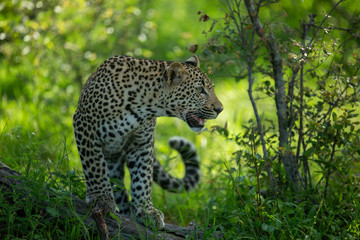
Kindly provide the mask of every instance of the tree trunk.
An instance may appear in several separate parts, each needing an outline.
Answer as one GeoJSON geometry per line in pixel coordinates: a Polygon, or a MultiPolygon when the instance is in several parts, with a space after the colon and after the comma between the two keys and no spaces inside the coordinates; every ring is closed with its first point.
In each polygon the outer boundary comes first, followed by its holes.
{"type": "MultiPolygon", "coordinates": [[[[244,0],[249,16],[253,25],[253,28],[256,33],[263,41],[266,46],[270,56],[272,67],[272,71],[275,84],[275,101],[276,105],[278,122],[279,134],[279,147],[284,148],[288,147],[288,138],[287,115],[287,109],[285,89],[285,83],[283,77],[283,69],[282,58],[278,49],[276,39],[272,32],[270,30],[266,35],[266,31],[263,27],[258,17],[258,10],[260,9],[255,9],[254,3],[250,0],[244,0]]],[[[284,153],[279,155],[279,160],[283,163],[284,167],[287,177],[290,182],[292,187],[295,191],[299,191],[299,180],[301,183],[301,180],[295,158],[291,153],[291,152],[284,149],[286,151],[278,151],[284,153]]]]}

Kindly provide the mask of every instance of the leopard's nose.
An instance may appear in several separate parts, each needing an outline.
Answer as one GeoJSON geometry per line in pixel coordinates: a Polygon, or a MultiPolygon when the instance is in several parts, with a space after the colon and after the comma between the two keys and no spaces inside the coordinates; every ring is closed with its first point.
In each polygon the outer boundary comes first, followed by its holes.
{"type": "Polygon", "coordinates": [[[214,111],[218,114],[220,114],[223,110],[225,108],[221,107],[218,107],[214,108],[214,111]]]}

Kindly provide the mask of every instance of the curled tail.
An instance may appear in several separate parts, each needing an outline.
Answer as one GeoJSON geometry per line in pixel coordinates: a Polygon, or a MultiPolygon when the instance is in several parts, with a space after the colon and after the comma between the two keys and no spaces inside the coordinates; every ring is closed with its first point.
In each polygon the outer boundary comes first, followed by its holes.
{"type": "Polygon", "coordinates": [[[170,148],[171,147],[179,152],[185,165],[185,174],[184,178],[180,179],[174,177],[167,173],[160,163],[155,159],[153,167],[153,180],[164,189],[173,192],[180,192],[185,190],[187,191],[195,188],[198,183],[200,179],[201,174],[199,164],[199,157],[196,151],[195,147],[191,142],[184,138],[180,137],[172,137],[169,141],[170,148]]]}

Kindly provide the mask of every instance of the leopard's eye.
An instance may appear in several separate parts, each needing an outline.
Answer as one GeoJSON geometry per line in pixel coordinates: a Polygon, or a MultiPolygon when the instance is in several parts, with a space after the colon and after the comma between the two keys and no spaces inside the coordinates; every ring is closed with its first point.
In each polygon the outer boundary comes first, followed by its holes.
{"type": "Polygon", "coordinates": [[[205,88],[202,86],[200,86],[196,88],[197,91],[202,94],[206,95],[207,94],[205,88]]]}

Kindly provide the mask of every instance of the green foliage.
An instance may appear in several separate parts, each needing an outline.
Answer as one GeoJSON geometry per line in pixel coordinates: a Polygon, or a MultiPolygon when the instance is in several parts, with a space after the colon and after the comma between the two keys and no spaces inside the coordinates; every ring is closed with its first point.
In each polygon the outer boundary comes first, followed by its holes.
{"type": "MultiPolygon", "coordinates": [[[[265,43],[272,40],[270,36],[265,36],[266,31],[273,32],[278,38],[279,51],[284,67],[287,94],[283,96],[287,104],[286,109],[276,109],[284,112],[288,126],[282,126],[279,119],[279,129],[274,128],[273,118],[263,118],[264,125],[257,119],[255,126],[258,130],[260,139],[264,139],[268,146],[263,146],[264,155],[268,158],[280,158],[292,155],[303,168],[303,173],[301,183],[303,188],[313,190],[311,185],[312,179],[309,170],[309,162],[317,164],[313,168],[320,167],[323,173],[317,185],[325,178],[324,196],[326,196],[329,178],[335,171],[341,176],[338,180],[342,181],[342,177],[346,178],[353,173],[351,169],[353,162],[359,160],[359,113],[358,109],[359,101],[359,56],[358,33],[359,19],[356,12],[352,14],[351,9],[354,3],[345,5],[348,9],[344,10],[349,17],[344,19],[344,13],[333,12],[334,6],[330,12],[338,18],[327,21],[328,13],[322,18],[315,18],[319,10],[313,9],[314,14],[307,17],[304,11],[304,20],[298,29],[281,21],[288,16],[281,16],[270,24],[267,15],[258,15],[265,24],[258,32],[249,17],[245,6],[242,1],[225,1],[225,17],[221,19],[215,19],[208,32],[209,40],[203,47],[205,56],[219,64],[212,64],[220,69],[229,71],[236,81],[248,77],[249,68],[255,77],[257,94],[254,104],[262,99],[270,99],[279,94],[279,89],[275,89],[276,85],[274,61],[271,65],[267,63],[272,54],[265,43]],[[280,141],[278,148],[274,145],[281,129],[285,129],[289,135],[285,145],[280,141]],[[343,24],[347,21],[348,28],[334,27],[343,24]],[[224,25],[216,27],[221,21],[224,25]],[[258,81],[259,77],[265,80],[258,81]],[[263,37],[259,39],[256,34],[263,37]]],[[[261,1],[256,5],[257,11],[273,11],[275,15],[280,14],[278,9],[271,7],[261,7],[267,1],[261,1]]],[[[235,134],[235,141],[240,145],[245,145],[246,141],[239,142],[235,134]]],[[[255,146],[261,146],[261,141],[254,141],[255,146]]],[[[239,150],[237,154],[241,158],[245,157],[239,150]]],[[[257,16],[260,12],[253,12],[257,16]]],[[[224,135],[228,138],[229,132],[224,135]]]]}
{"type": "Polygon", "coordinates": [[[66,148],[60,149],[53,156],[49,156],[43,153],[44,142],[40,141],[36,134],[23,131],[20,127],[9,132],[3,131],[0,140],[2,148],[0,150],[0,162],[11,162],[24,176],[16,178],[23,183],[21,186],[25,195],[20,192],[16,193],[12,191],[7,192],[3,190],[0,199],[0,235],[2,239],[12,239],[16,238],[29,239],[42,239],[47,238],[51,239],[55,238],[59,239],[78,239],[84,236],[90,237],[81,219],[71,218],[66,218],[66,214],[72,214],[76,211],[70,207],[65,208],[71,201],[70,194],[75,194],[84,198],[85,191],[83,179],[79,177],[79,172],[69,171],[69,162],[67,158],[68,153],[66,148]],[[56,162],[50,162],[52,157],[56,162]]]}

